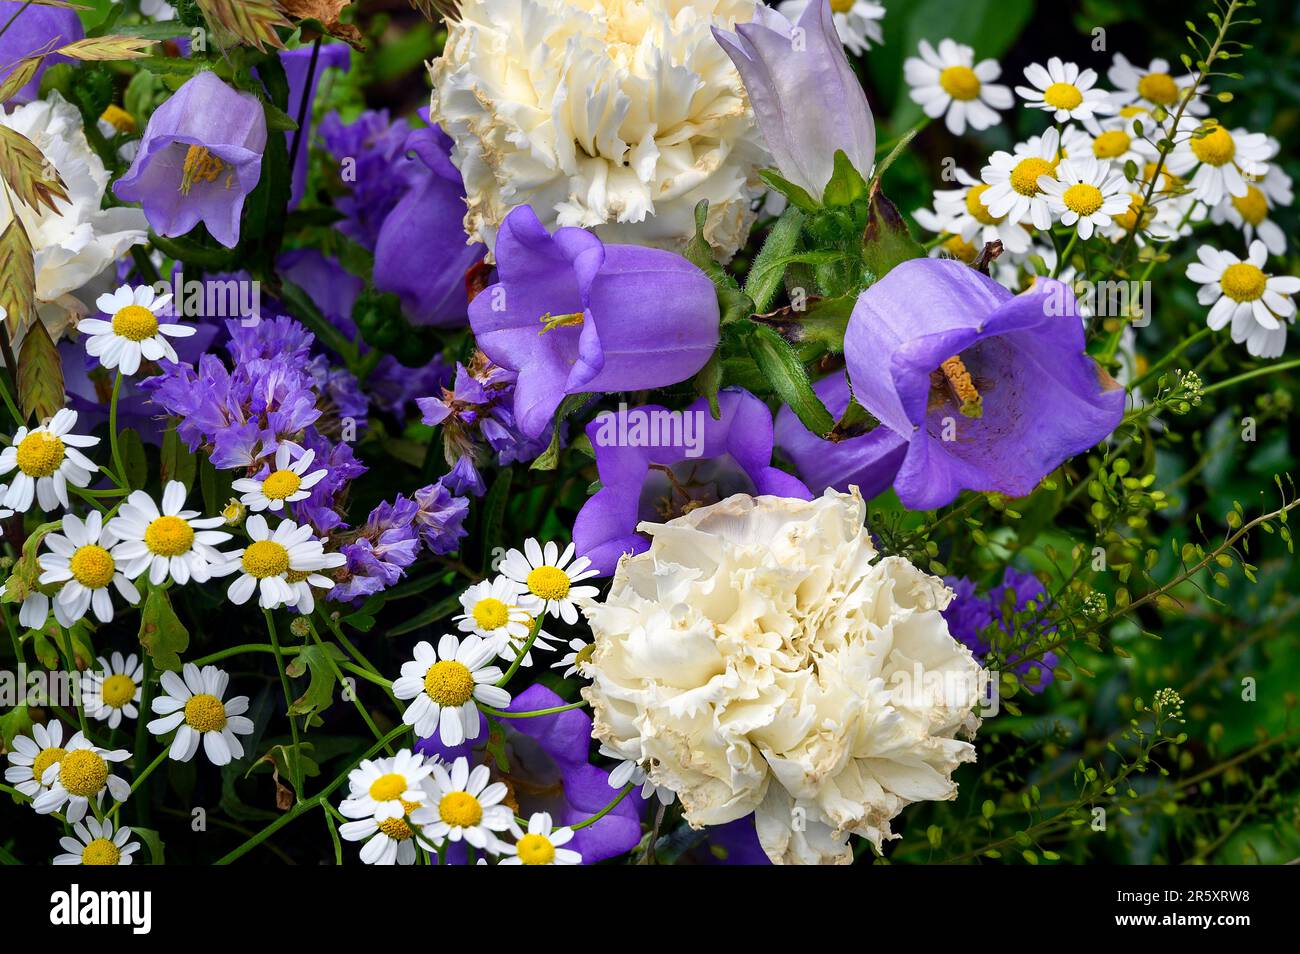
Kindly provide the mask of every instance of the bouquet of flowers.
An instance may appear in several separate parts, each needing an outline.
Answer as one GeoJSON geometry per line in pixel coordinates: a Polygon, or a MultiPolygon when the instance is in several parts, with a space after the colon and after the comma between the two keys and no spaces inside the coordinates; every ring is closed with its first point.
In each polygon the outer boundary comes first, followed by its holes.
{"type": "Polygon", "coordinates": [[[1033,45],[1032,2],[971,0],[950,24],[941,4],[830,0],[393,0],[0,1],[0,323],[3,509],[0,860],[7,863],[748,864],[1290,860],[1300,854],[1295,567],[1292,536],[1295,271],[1281,109],[1236,94],[1267,87],[1271,45],[1249,0],[1210,0],[1174,33],[1164,26],[1121,53],[1116,5],[1082,2],[1068,50],[1033,45]]]}

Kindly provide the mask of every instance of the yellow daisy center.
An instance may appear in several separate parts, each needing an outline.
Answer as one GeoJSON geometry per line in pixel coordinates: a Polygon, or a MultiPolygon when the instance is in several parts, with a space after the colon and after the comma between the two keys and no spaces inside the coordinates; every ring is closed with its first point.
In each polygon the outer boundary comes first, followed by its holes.
{"type": "Polygon", "coordinates": [[[289,555],[285,547],[278,543],[270,540],[254,541],[246,548],[241,560],[242,567],[249,575],[259,579],[285,574],[289,569],[289,555]]]}
{"type": "Polygon", "coordinates": [[[86,798],[90,798],[102,790],[106,783],[108,775],[107,763],[99,754],[89,749],[78,749],[66,754],[61,761],[58,778],[64,789],[72,795],[86,798]]]}
{"type": "Polygon", "coordinates": [[[1120,108],[1119,115],[1124,118],[1132,118],[1146,114],[1148,111],[1143,107],[1135,105],[1131,105],[1120,108]]]}
{"type": "Polygon", "coordinates": [[[111,582],[115,572],[115,562],[109,551],[99,545],[91,544],[77,548],[70,559],[70,571],[75,580],[90,590],[101,589],[111,582]]]}
{"type": "Polygon", "coordinates": [[[137,342],[150,338],[158,333],[158,320],[151,310],[143,306],[132,304],[117,311],[112,317],[112,327],[115,334],[132,341],[137,342]]]}
{"type": "Polygon", "coordinates": [[[192,145],[188,149],[184,158],[180,192],[187,196],[196,182],[214,182],[225,167],[223,162],[203,146],[192,145]]]}
{"type": "Polygon", "coordinates": [[[101,115],[101,119],[108,123],[119,133],[128,133],[133,132],[138,128],[135,119],[129,112],[115,104],[110,104],[101,115]]]}
{"type": "Polygon", "coordinates": [[[168,557],[177,556],[188,552],[194,542],[195,532],[185,520],[176,516],[161,516],[150,523],[146,530],[144,540],[150,551],[157,555],[168,557]]]}
{"type": "Polygon", "coordinates": [[[591,661],[594,655],[595,647],[595,643],[588,643],[575,653],[574,662],[575,666],[580,667],[591,661]]]}
{"type": "Polygon", "coordinates": [[[223,703],[211,694],[198,694],[191,697],[186,703],[184,709],[184,719],[187,724],[198,732],[220,731],[225,728],[227,721],[223,703]]]}
{"type": "Polygon", "coordinates": [[[472,827],[480,823],[483,815],[482,807],[476,797],[464,791],[452,791],[443,796],[439,803],[439,816],[442,821],[452,826],[465,827],[472,827]]]}
{"type": "Polygon", "coordinates": [[[263,481],[262,492],[267,498],[275,500],[283,500],[297,492],[301,484],[301,477],[291,470],[286,469],[273,472],[263,481]]]}
{"type": "Polygon", "coordinates": [[[534,569],[527,575],[526,582],[531,593],[545,600],[562,600],[569,594],[571,584],[568,575],[562,570],[553,566],[542,566],[534,569]]]}
{"type": "Polygon", "coordinates": [[[1249,263],[1236,263],[1225,269],[1219,282],[1225,294],[1234,301],[1241,302],[1258,300],[1266,289],[1267,277],[1261,269],[1249,263]]]}
{"type": "Polygon", "coordinates": [[[940,72],[939,82],[943,90],[956,100],[963,101],[969,101],[977,98],[981,89],[981,83],[973,70],[969,67],[957,65],[947,67],[940,72]]]}
{"type": "Polygon", "coordinates": [[[943,247],[951,257],[967,263],[973,262],[979,251],[972,244],[967,242],[959,235],[954,235],[943,241],[943,247]]]}
{"type": "Polygon", "coordinates": [[[1104,200],[1102,192],[1096,186],[1085,183],[1079,183],[1071,186],[1064,193],[1062,199],[1067,208],[1082,216],[1090,215],[1100,209],[1104,200]]]}
{"type": "Polygon", "coordinates": [[[981,195],[991,187],[986,184],[979,184],[971,187],[967,192],[965,202],[968,212],[979,222],[986,225],[997,224],[1005,220],[1005,216],[995,216],[991,214],[987,206],[981,201],[981,195]]]}
{"type": "Polygon", "coordinates": [[[34,781],[40,782],[46,770],[51,766],[61,761],[66,756],[66,750],[60,747],[52,747],[41,750],[33,761],[32,770],[34,781]]]}
{"type": "Polygon", "coordinates": [[[409,787],[404,776],[396,773],[389,773],[381,776],[372,783],[369,789],[370,796],[377,801],[390,801],[399,798],[409,787]]]}
{"type": "Polygon", "coordinates": [[[857,0],[830,0],[830,5],[833,12],[842,14],[850,12],[856,1],[857,0]]]}
{"type": "Polygon", "coordinates": [[[1131,142],[1129,135],[1121,130],[1111,130],[1102,133],[1093,141],[1093,151],[1095,156],[1100,159],[1112,159],[1120,156],[1129,150],[1131,142]]]}
{"type": "Polygon", "coordinates": [[[123,674],[114,674],[105,679],[102,686],[101,695],[105,704],[113,708],[120,708],[134,699],[136,686],[130,676],[123,674]]]}
{"type": "Polygon", "coordinates": [[[546,865],[551,863],[555,856],[555,849],[549,839],[539,834],[526,834],[518,842],[516,848],[517,854],[522,864],[527,865],[546,865]]]}
{"type": "Polygon", "coordinates": [[[1149,73],[1140,79],[1137,87],[1139,95],[1146,100],[1161,105],[1170,105],[1178,98],[1178,87],[1173,78],[1167,73],[1149,73]]]}
{"type": "Polygon", "coordinates": [[[1129,192],[1130,204],[1128,209],[1115,217],[1115,222],[1126,231],[1133,229],[1137,222],[1137,218],[1145,203],[1142,195],[1135,192],[1129,192]]]}
{"type": "Polygon", "coordinates": [[[1044,102],[1057,109],[1071,110],[1079,106],[1083,101],[1083,95],[1077,87],[1068,83],[1053,83],[1043,93],[1044,102]]]}
{"type": "Polygon", "coordinates": [[[1191,138],[1191,149],[1197,159],[1204,163],[1214,166],[1221,166],[1231,161],[1235,154],[1235,144],[1232,136],[1223,126],[1215,124],[1206,135],[1191,138]]]}
{"type": "Polygon", "coordinates": [[[1248,186],[1246,195],[1239,197],[1231,196],[1232,203],[1245,222],[1253,226],[1257,226],[1267,218],[1269,210],[1267,200],[1262,191],[1253,186],[1248,186]]]}
{"type": "Polygon", "coordinates": [[[432,665],[427,672],[424,681],[425,691],[429,698],[443,706],[460,706],[471,699],[475,684],[470,670],[462,663],[452,660],[442,660],[432,665]]]}
{"type": "Polygon", "coordinates": [[[1020,161],[1011,172],[1010,181],[1012,188],[1021,195],[1032,196],[1039,194],[1038,178],[1044,175],[1055,176],[1055,165],[1047,160],[1037,157],[1029,157],[1020,161]]]}
{"type": "Polygon", "coordinates": [[[474,607],[472,615],[479,627],[486,630],[494,630],[506,625],[509,619],[509,607],[502,601],[495,598],[489,597],[478,601],[474,607]]]}
{"type": "Polygon", "coordinates": [[[115,866],[119,864],[121,854],[119,849],[112,841],[105,838],[96,838],[86,845],[82,853],[82,864],[89,866],[115,866]]]}
{"type": "Polygon", "coordinates": [[[380,832],[397,841],[404,841],[409,839],[413,836],[413,832],[407,821],[403,818],[389,818],[379,822],[377,826],[380,832]]]}
{"type": "Polygon", "coordinates": [[[290,569],[286,575],[286,581],[291,584],[294,584],[305,581],[311,575],[311,571],[300,571],[290,569]]]}
{"type": "Polygon", "coordinates": [[[34,431],[25,437],[18,446],[16,460],[18,468],[25,474],[34,478],[50,477],[59,467],[64,460],[64,445],[59,437],[46,431],[34,431]]]}

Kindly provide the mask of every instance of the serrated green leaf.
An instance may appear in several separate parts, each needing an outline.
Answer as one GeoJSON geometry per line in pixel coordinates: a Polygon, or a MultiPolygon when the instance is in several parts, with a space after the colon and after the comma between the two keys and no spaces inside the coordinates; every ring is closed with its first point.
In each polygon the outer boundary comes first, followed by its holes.
{"type": "Polygon", "coordinates": [[[180,654],[186,651],[189,645],[189,632],[176,615],[166,590],[150,589],[146,597],[141,613],[141,623],[139,633],[139,642],[152,659],[156,668],[176,672],[182,669],[180,654]]]}

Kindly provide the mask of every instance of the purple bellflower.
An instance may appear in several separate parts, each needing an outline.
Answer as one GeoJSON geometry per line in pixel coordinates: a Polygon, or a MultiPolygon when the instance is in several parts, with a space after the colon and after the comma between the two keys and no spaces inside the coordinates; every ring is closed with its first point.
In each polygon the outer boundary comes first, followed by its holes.
{"type": "Polygon", "coordinates": [[[854,397],[886,427],[907,441],[906,453],[893,486],[908,509],[929,510],[948,504],[964,489],[1026,497],[1047,474],[1067,459],[1089,449],[1112,433],[1124,414],[1125,392],[1085,351],[1084,334],[1072,292],[1057,280],[1041,279],[1019,296],[959,261],[922,258],[901,263],[860,295],[846,329],[845,354],[854,397]]]}
{"type": "Polygon", "coordinates": [[[494,363],[518,373],[514,396],[515,418],[524,434],[534,438],[545,432],[565,395],[659,388],[688,379],[703,367],[718,345],[720,317],[714,284],[700,269],[673,252],[637,246],[605,245],[593,233],[567,226],[550,235],[527,205],[512,210],[503,221],[495,249],[499,282],[477,295],[469,307],[470,321],[479,347],[494,363]]]}
{"type": "Polygon", "coordinates": [[[254,95],[231,88],[213,73],[205,70],[188,81],[152,113],[129,171],[113,185],[117,197],[127,202],[140,202],[152,229],[162,236],[182,236],[202,222],[216,241],[232,249],[238,242],[243,201],[258,183],[267,134],[264,110],[254,95]]]}

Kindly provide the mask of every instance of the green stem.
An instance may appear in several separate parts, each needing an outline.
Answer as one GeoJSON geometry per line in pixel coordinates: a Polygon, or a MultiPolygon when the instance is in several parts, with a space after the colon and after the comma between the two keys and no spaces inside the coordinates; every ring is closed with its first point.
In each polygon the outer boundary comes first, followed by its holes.
{"type": "MultiPolygon", "coordinates": [[[[193,660],[193,664],[200,667],[238,655],[251,652],[257,652],[276,653],[275,647],[269,644],[239,644],[193,660]]],[[[280,652],[286,655],[291,655],[300,652],[300,647],[281,647],[280,652]]]]}
{"type": "MultiPolygon", "coordinates": [[[[130,793],[134,794],[137,790],[169,755],[169,749],[165,746],[145,769],[132,783],[130,793]]],[[[106,812],[106,817],[112,817],[125,802],[117,802],[106,812]]],[[[140,722],[144,721],[142,712],[140,722]]]]}
{"type": "Polygon", "coordinates": [[[632,790],[635,786],[635,783],[629,783],[621,789],[614,799],[595,814],[571,826],[572,830],[578,830],[592,825],[613,810],[632,790]]]}
{"type": "Polygon", "coordinates": [[[286,713],[289,723],[294,752],[294,759],[291,767],[296,798],[300,803],[303,795],[302,782],[302,756],[297,723],[292,713],[293,700],[284,662],[284,655],[281,649],[272,613],[269,609],[263,609],[268,633],[276,659],[279,679],[286,704],[286,713]]]}
{"type": "Polygon", "coordinates": [[[1129,385],[1129,391],[1135,391],[1165,368],[1177,357],[1191,346],[1211,334],[1211,330],[1207,326],[1183,341],[1151,367],[1140,377],[1129,385]]]}
{"type": "Polygon", "coordinates": [[[519,649],[513,662],[496,685],[500,687],[504,687],[521,666],[524,659],[529,653],[533,644],[540,633],[545,614],[544,608],[533,621],[530,633],[523,646],[519,649]]]}
{"type": "Polygon", "coordinates": [[[1274,374],[1300,366],[1300,358],[1278,364],[1271,365],[1240,374],[1203,388],[1202,394],[1208,394],[1257,377],[1274,374]]]}
{"type": "Polygon", "coordinates": [[[500,710],[477,702],[479,709],[488,715],[498,718],[516,719],[545,716],[580,708],[587,705],[585,700],[568,704],[541,709],[515,712],[500,710]]]}
{"type": "Polygon", "coordinates": [[[116,481],[120,487],[128,487],[125,468],[123,464],[119,445],[117,425],[117,413],[122,375],[119,369],[115,375],[109,410],[109,424],[111,455],[117,474],[116,481]]]}

